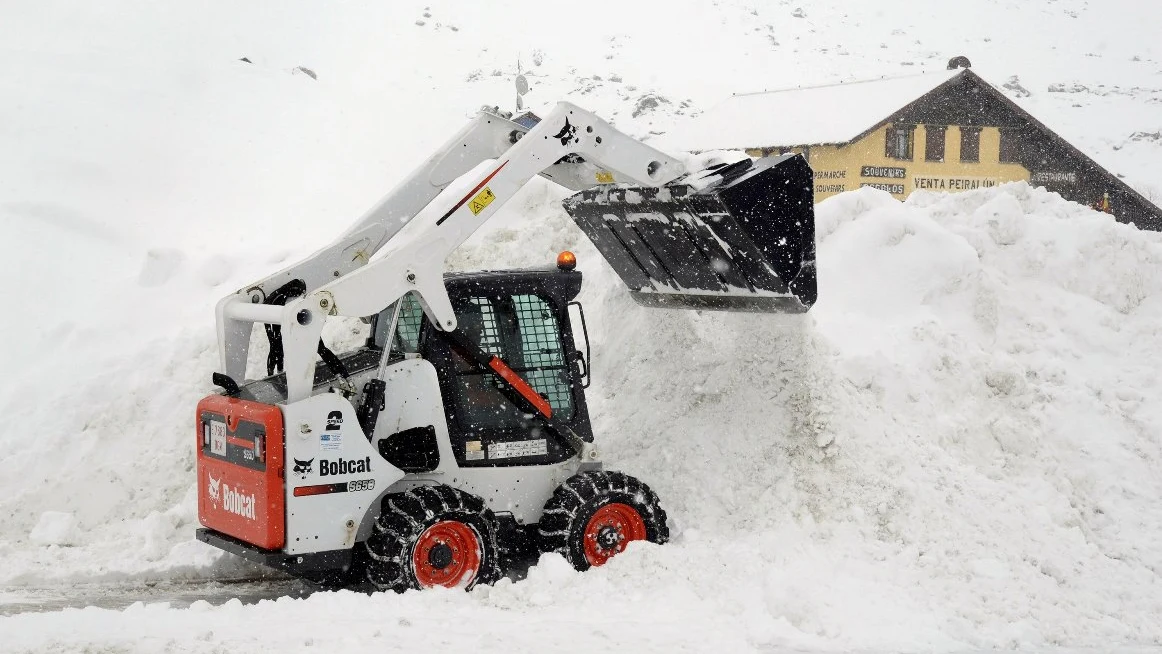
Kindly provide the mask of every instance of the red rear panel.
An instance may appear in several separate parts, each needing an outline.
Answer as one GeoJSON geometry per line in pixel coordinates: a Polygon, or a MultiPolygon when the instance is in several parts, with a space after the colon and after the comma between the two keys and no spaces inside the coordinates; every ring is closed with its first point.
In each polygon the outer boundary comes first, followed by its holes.
{"type": "Polygon", "coordinates": [[[265,549],[280,550],[285,545],[285,508],[283,454],[283,419],[280,409],[275,406],[212,394],[200,401],[197,408],[197,442],[198,506],[199,518],[202,525],[265,549]]]}

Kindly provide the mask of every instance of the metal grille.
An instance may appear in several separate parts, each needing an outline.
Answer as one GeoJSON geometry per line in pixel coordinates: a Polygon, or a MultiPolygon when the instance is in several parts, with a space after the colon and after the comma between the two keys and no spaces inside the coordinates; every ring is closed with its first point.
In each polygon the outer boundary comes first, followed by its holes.
{"type": "MultiPolygon", "coordinates": [[[[401,308],[396,326],[395,333],[391,335],[390,347],[391,353],[415,353],[419,351],[419,343],[424,314],[421,305],[412,293],[407,293],[397,302],[402,302],[401,308]]],[[[375,326],[374,341],[377,347],[384,347],[388,345],[388,330],[390,329],[397,304],[393,303],[378,315],[375,326]]]]}
{"type": "Polygon", "coordinates": [[[566,418],[572,415],[573,401],[556,317],[546,302],[536,295],[515,295],[512,300],[520,331],[521,338],[519,364],[529,384],[538,392],[546,396],[554,412],[566,418]]]}
{"type": "MultiPolygon", "coordinates": [[[[497,323],[497,317],[493,305],[488,298],[476,297],[470,299],[470,303],[474,306],[479,313],[479,325],[476,329],[477,333],[470,333],[470,336],[477,340],[477,345],[487,353],[505,359],[506,356],[497,323]]],[[[467,321],[465,327],[471,332],[475,326],[473,323],[477,316],[467,315],[457,320],[467,321]]]]}
{"type": "Polygon", "coordinates": [[[423,313],[422,307],[412,294],[408,293],[403,298],[403,303],[397,325],[395,346],[400,352],[411,353],[418,352],[423,313]]]}
{"type": "MultiPolygon", "coordinates": [[[[544,300],[534,295],[517,295],[505,298],[474,297],[461,307],[458,319],[461,328],[485,353],[499,357],[526,380],[535,391],[545,396],[556,415],[568,421],[573,414],[573,397],[556,316],[544,300]]],[[[476,377],[478,381],[463,378],[461,385],[464,390],[479,385],[498,390],[502,383],[494,373],[482,371],[465,363],[459,375],[476,377]]],[[[504,421],[506,412],[493,410],[490,414],[473,416],[474,422],[504,421]]]]}

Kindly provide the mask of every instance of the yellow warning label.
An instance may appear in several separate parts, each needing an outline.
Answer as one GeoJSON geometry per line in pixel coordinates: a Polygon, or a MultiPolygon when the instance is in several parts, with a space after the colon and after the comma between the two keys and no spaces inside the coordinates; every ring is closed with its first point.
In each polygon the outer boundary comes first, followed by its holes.
{"type": "Polygon", "coordinates": [[[612,172],[603,170],[598,170],[596,173],[596,182],[603,184],[610,184],[614,183],[614,176],[612,172]]]}
{"type": "Polygon", "coordinates": [[[488,186],[486,187],[472,199],[469,204],[470,209],[474,215],[479,215],[495,198],[495,196],[488,186]]]}

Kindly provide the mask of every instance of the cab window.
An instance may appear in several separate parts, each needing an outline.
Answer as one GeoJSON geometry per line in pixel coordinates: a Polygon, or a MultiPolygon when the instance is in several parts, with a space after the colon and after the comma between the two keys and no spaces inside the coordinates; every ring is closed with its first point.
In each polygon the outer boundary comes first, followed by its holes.
{"type": "MultiPolygon", "coordinates": [[[[391,353],[396,354],[419,353],[420,339],[423,320],[423,308],[413,294],[409,293],[398,301],[403,303],[391,343],[391,353]]],[[[375,328],[374,341],[376,347],[382,349],[387,342],[387,331],[390,327],[396,304],[394,303],[377,316],[375,328]]]]}
{"type": "MultiPolygon", "coordinates": [[[[556,315],[549,303],[537,294],[475,296],[462,299],[455,306],[459,328],[486,353],[500,357],[537,392],[546,398],[553,410],[554,416],[566,421],[571,420],[574,410],[572,388],[556,315]]],[[[484,370],[456,354],[455,359],[455,387],[458,418],[464,427],[472,429],[496,429],[519,428],[526,423],[522,412],[502,395],[500,388],[503,383],[493,372],[484,370]]]]}

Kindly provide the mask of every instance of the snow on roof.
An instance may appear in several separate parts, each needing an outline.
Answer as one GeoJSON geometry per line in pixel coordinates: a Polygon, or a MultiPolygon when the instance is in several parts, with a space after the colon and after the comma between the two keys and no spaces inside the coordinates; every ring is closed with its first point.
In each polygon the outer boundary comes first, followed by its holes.
{"type": "Polygon", "coordinates": [[[690,151],[846,143],[887,118],[900,109],[965,71],[957,68],[906,76],[734,95],[668,134],[666,140],[673,148],[690,151]]]}

